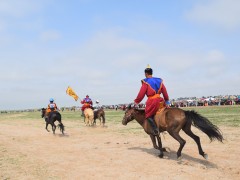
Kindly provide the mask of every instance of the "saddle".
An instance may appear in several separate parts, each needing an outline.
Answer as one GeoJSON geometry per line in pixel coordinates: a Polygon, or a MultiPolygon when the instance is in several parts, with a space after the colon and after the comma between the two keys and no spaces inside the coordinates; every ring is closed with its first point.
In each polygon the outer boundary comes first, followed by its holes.
{"type": "Polygon", "coordinates": [[[167,108],[165,102],[166,101],[163,101],[159,103],[159,107],[157,112],[156,113],[156,114],[160,114],[161,113],[167,108]]]}

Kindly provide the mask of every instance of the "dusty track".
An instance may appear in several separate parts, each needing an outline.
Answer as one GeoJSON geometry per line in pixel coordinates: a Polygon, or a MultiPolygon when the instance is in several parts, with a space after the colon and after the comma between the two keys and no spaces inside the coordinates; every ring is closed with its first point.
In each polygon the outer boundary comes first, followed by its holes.
{"type": "Polygon", "coordinates": [[[199,155],[195,142],[183,133],[180,134],[187,142],[183,150],[183,156],[182,160],[176,160],[176,151],[179,144],[166,133],[163,138],[163,145],[170,148],[170,152],[165,153],[164,159],[158,158],[158,151],[153,148],[149,137],[141,130],[135,133],[128,132],[128,127],[134,126],[138,127],[138,124],[131,123],[126,127],[120,124],[108,124],[108,127],[99,127],[93,128],[85,127],[82,121],[75,122],[71,121],[65,121],[66,131],[66,135],[63,137],[58,129],[55,136],[44,129],[44,122],[41,120],[8,120],[1,121],[0,130],[0,179],[103,179],[161,179],[192,179],[239,179],[240,175],[240,133],[239,128],[224,127],[220,127],[224,134],[225,139],[224,143],[214,142],[210,143],[206,135],[194,128],[194,132],[201,138],[203,150],[209,155],[209,161],[205,160],[199,155]]]}

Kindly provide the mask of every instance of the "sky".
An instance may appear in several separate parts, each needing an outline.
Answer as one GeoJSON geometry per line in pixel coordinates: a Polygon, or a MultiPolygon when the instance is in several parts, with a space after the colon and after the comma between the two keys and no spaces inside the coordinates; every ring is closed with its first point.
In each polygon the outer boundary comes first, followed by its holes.
{"type": "Polygon", "coordinates": [[[30,0],[0,0],[0,110],[39,108],[46,107],[49,102],[49,98],[53,98],[59,107],[81,106],[80,101],[76,101],[65,93],[69,85],[82,100],[88,94],[93,101],[99,100],[101,104],[107,105],[133,102],[137,95],[141,86],[141,81],[144,77],[144,70],[149,63],[153,71],[153,76],[162,78],[171,100],[181,97],[196,97],[222,95],[240,95],[240,0],[234,0],[140,0],[47,0],[36,1],[30,0]]]}

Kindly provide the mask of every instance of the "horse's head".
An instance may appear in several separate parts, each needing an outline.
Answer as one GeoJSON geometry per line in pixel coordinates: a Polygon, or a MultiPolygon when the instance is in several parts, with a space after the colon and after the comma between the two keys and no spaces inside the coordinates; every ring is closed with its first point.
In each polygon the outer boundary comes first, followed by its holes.
{"type": "Polygon", "coordinates": [[[46,110],[45,108],[42,108],[41,111],[42,112],[41,117],[43,118],[45,116],[46,110]]]}
{"type": "Polygon", "coordinates": [[[131,106],[134,106],[131,104],[129,105],[128,106],[125,111],[125,114],[123,118],[122,123],[123,125],[127,125],[127,123],[135,119],[135,112],[136,108],[131,106]]]}

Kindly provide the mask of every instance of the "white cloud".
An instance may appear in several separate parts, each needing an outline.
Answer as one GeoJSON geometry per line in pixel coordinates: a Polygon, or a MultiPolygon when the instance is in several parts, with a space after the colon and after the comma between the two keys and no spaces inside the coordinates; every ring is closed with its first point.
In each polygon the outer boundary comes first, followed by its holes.
{"type": "Polygon", "coordinates": [[[170,51],[166,52],[164,53],[166,54],[157,54],[158,57],[155,59],[161,59],[161,60],[158,64],[159,66],[163,66],[169,70],[170,71],[176,73],[182,73],[187,71],[195,66],[195,65],[199,60],[199,55],[191,52],[176,52],[174,53],[170,51]]]}
{"type": "Polygon", "coordinates": [[[137,63],[142,62],[147,59],[146,53],[149,49],[144,42],[122,36],[118,29],[113,29],[99,32],[94,35],[86,42],[76,49],[69,53],[71,56],[65,62],[73,65],[78,62],[84,62],[85,65],[88,65],[95,69],[100,67],[104,69],[108,69],[108,71],[114,71],[113,67],[114,68],[122,68],[120,67],[128,68],[133,67],[137,63]],[[94,67],[92,65],[93,62],[97,62],[98,66],[94,67]]]}
{"type": "Polygon", "coordinates": [[[238,0],[210,0],[208,1],[203,1],[205,2],[204,4],[201,0],[200,3],[195,5],[190,11],[186,13],[186,17],[191,20],[196,22],[211,25],[209,26],[215,25],[224,29],[234,30],[240,27],[240,10],[239,12],[240,5],[240,1],[238,0]]]}

